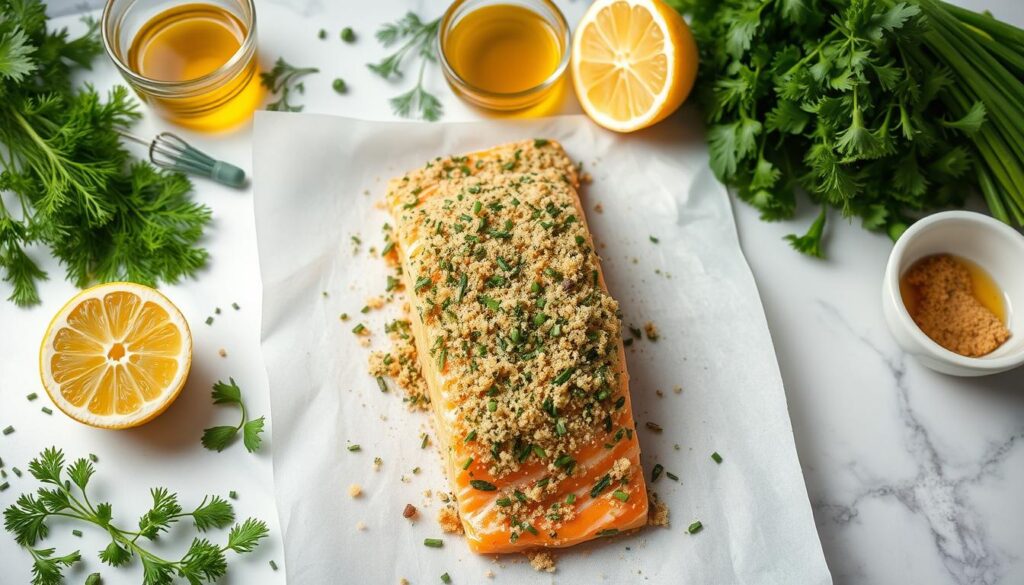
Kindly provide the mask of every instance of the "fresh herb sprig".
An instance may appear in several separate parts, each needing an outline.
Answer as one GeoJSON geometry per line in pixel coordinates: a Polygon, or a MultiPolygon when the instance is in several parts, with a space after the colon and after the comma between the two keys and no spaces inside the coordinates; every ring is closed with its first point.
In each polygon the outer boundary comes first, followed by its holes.
{"type": "Polygon", "coordinates": [[[244,447],[250,452],[258,451],[262,442],[261,434],[264,430],[265,420],[262,416],[256,419],[249,420],[247,410],[242,400],[240,388],[233,379],[229,377],[229,383],[218,381],[214,386],[211,394],[214,404],[233,404],[238,406],[241,412],[241,420],[237,426],[217,426],[205,429],[201,441],[203,446],[209,450],[222,451],[234,441],[238,433],[242,431],[244,447]]]}
{"type": "Polygon", "coordinates": [[[424,89],[423,84],[424,73],[427,65],[437,61],[436,49],[437,37],[440,19],[424,22],[414,12],[408,12],[404,17],[393,23],[386,24],[377,31],[376,38],[386,48],[390,48],[402,42],[401,46],[393,53],[377,63],[367,64],[370,70],[387,80],[397,80],[403,77],[402,66],[409,59],[421,59],[416,85],[409,91],[391,99],[390,103],[395,114],[405,118],[418,117],[430,121],[437,121],[443,114],[443,108],[439,99],[424,89]]]}
{"type": "Polygon", "coordinates": [[[129,280],[154,286],[159,281],[174,282],[196,273],[207,261],[207,252],[197,245],[210,218],[210,209],[190,201],[191,183],[184,175],[160,171],[147,162],[133,161],[117,133],[141,117],[136,104],[125,87],[116,85],[104,98],[90,85],[74,86],[71,78],[103,52],[95,22],[80,37],[72,37],[65,29],[48,31],[45,5],[39,0],[0,0],[0,153],[0,192],[9,192],[11,197],[0,201],[0,274],[13,290],[8,298],[21,307],[39,303],[37,284],[47,275],[25,249],[37,244],[48,248],[65,268],[67,278],[81,288],[95,281],[129,280]]]}
{"type": "Polygon", "coordinates": [[[795,250],[822,257],[827,208],[837,208],[844,217],[859,218],[866,229],[884,231],[895,240],[921,212],[961,205],[972,188],[983,194],[994,217],[1024,225],[1024,134],[1019,127],[1024,115],[1024,30],[938,0],[672,0],[691,20],[701,51],[700,98],[707,120],[711,166],[720,179],[737,190],[739,197],[757,208],[766,221],[793,217],[801,191],[823,209],[805,235],[787,237],[795,250]]]}
{"type": "Polygon", "coordinates": [[[269,532],[264,522],[251,518],[232,527],[223,547],[205,538],[195,537],[185,554],[179,560],[168,560],[155,554],[143,545],[143,540],[152,541],[182,519],[190,519],[198,533],[229,526],[236,520],[231,503],[217,496],[207,496],[192,512],[184,512],[176,495],[163,488],[152,488],[153,507],[140,517],[136,531],[114,525],[113,509],[110,503],[93,503],[85,491],[95,471],[92,461],[83,457],[66,466],[63,451],[49,447],[28,465],[30,474],[45,485],[34,494],[24,494],[4,511],[4,527],[33,557],[32,585],[61,585],[64,581],[64,570],[82,559],[79,552],[56,556],[53,548],[35,548],[49,533],[48,521],[55,517],[71,519],[93,525],[110,536],[111,542],[98,554],[101,562],[114,567],[122,567],[138,556],[143,568],[143,585],[170,585],[177,576],[195,585],[215,582],[227,573],[226,552],[251,553],[269,532]]]}
{"type": "Polygon", "coordinates": [[[269,90],[273,95],[278,96],[277,100],[267,104],[266,109],[272,111],[299,112],[305,107],[288,101],[296,94],[304,94],[305,87],[301,79],[305,76],[319,72],[319,68],[311,67],[295,67],[279,57],[270,71],[260,73],[261,84],[269,90]]]}

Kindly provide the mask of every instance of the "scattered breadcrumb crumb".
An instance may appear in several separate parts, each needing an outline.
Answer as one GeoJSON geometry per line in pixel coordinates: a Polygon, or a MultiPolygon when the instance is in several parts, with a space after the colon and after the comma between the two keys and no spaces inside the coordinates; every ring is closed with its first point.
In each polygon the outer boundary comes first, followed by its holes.
{"type": "Polygon", "coordinates": [[[383,307],[385,303],[384,298],[380,296],[377,296],[366,299],[366,305],[372,309],[379,309],[383,307]]]}
{"type": "Polygon", "coordinates": [[[365,531],[367,527],[367,525],[362,521],[358,521],[355,526],[356,530],[359,531],[365,531]]]}
{"type": "Polygon", "coordinates": [[[486,578],[493,579],[495,576],[494,572],[490,570],[489,570],[485,572],[484,575],[486,578]]]}
{"type": "Polygon", "coordinates": [[[374,471],[378,471],[381,469],[383,462],[382,458],[378,456],[374,458],[373,463],[373,467],[374,471]]]}
{"type": "Polygon", "coordinates": [[[227,357],[227,353],[225,349],[224,348],[220,348],[218,351],[218,355],[222,358],[226,358],[227,357]]]}
{"type": "Polygon", "coordinates": [[[453,505],[448,504],[439,511],[438,518],[438,522],[440,526],[445,533],[454,533],[459,534],[463,533],[463,529],[457,509],[453,505]]]}
{"type": "Polygon", "coordinates": [[[653,322],[649,321],[644,325],[644,329],[648,339],[651,341],[657,341],[659,338],[659,333],[657,328],[653,322]]]}
{"type": "Polygon", "coordinates": [[[549,551],[541,551],[527,551],[525,554],[529,560],[532,567],[537,571],[541,571],[550,573],[554,572],[556,568],[556,564],[554,556],[549,551]]]}
{"type": "Polygon", "coordinates": [[[596,213],[603,213],[603,207],[601,203],[596,203],[593,208],[596,213]]]}
{"type": "Polygon", "coordinates": [[[399,581],[400,585],[409,585],[409,581],[405,578],[401,578],[399,581]]]}
{"type": "Polygon", "coordinates": [[[683,390],[681,386],[675,386],[673,390],[675,394],[681,394],[683,390]]]}
{"type": "Polygon", "coordinates": [[[402,516],[407,519],[413,519],[417,514],[417,509],[414,505],[410,504],[406,504],[406,505],[403,511],[402,516]]]}
{"type": "Polygon", "coordinates": [[[592,183],[593,179],[592,175],[588,172],[583,172],[580,177],[580,180],[582,184],[588,184],[592,183]]]}
{"type": "Polygon", "coordinates": [[[348,493],[350,497],[357,498],[362,494],[362,487],[358,484],[351,484],[348,489],[348,493]]]}
{"type": "Polygon", "coordinates": [[[653,492],[649,492],[648,497],[649,504],[648,517],[648,521],[649,525],[664,527],[669,527],[669,509],[666,504],[659,499],[657,494],[653,492]]]}

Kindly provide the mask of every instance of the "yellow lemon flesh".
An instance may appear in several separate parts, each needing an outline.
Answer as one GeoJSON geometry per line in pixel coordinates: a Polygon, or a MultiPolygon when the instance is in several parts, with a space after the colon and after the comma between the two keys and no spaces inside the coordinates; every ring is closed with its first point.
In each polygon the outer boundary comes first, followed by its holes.
{"type": "Polygon", "coordinates": [[[132,283],[108,283],[82,291],[68,302],[52,320],[45,334],[40,351],[40,370],[43,385],[58,408],[79,422],[96,427],[118,429],[141,425],[163,412],[176,398],[184,385],[191,364],[192,342],[190,331],[182,314],[167,298],[152,288],[132,283]]]}
{"type": "Polygon", "coordinates": [[[697,47],[688,26],[680,15],[661,0],[597,0],[588,10],[578,26],[573,38],[572,67],[574,87],[584,111],[599,125],[618,132],[630,132],[650,126],[670,115],[683,103],[693,87],[697,72],[698,60],[697,47]]]}

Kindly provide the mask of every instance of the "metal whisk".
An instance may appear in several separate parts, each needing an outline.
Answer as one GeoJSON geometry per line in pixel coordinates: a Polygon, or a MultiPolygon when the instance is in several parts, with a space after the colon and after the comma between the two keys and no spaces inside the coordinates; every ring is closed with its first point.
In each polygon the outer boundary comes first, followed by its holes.
{"type": "Polygon", "coordinates": [[[168,132],[161,132],[151,142],[126,132],[118,131],[125,138],[148,147],[150,161],[156,166],[208,178],[218,183],[235,188],[242,187],[246,180],[245,171],[234,165],[216,159],[197,149],[175,134],[168,132]]]}

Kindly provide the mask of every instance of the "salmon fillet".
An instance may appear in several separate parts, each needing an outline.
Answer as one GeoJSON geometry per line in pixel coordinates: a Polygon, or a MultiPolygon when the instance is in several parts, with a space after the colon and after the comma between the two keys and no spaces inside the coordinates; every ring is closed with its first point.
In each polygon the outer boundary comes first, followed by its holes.
{"type": "Polygon", "coordinates": [[[462,156],[440,157],[388,184],[387,205],[395,223],[394,238],[412,311],[411,322],[421,368],[429,390],[435,427],[460,517],[471,550],[478,553],[504,553],[547,547],[564,547],[646,525],[648,502],[633,419],[617,303],[609,296],[577,191],[580,179],[570,159],[557,142],[538,139],[513,143],[462,156]]]}

